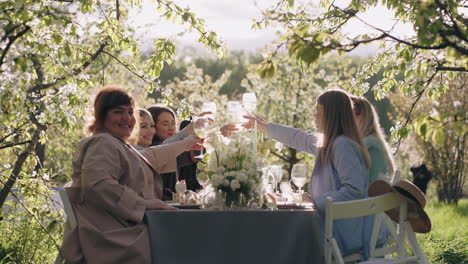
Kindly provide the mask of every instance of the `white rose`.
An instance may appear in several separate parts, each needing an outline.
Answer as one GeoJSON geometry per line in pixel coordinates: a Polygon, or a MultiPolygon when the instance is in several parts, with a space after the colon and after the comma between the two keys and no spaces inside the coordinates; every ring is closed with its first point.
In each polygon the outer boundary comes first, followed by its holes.
{"type": "Polygon", "coordinates": [[[231,181],[230,185],[232,190],[234,191],[240,188],[240,184],[238,180],[235,179],[231,181]]]}
{"type": "Polygon", "coordinates": [[[213,174],[211,177],[211,182],[216,185],[217,185],[217,184],[219,181],[220,176],[216,174],[213,174]]]}
{"type": "Polygon", "coordinates": [[[250,179],[249,181],[249,185],[253,186],[256,185],[256,181],[254,179],[250,179]]]}
{"type": "Polygon", "coordinates": [[[242,172],[238,172],[236,176],[236,179],[240,182],[246,182],[248,180],[248,176],[244,173],[242,172]]]}
{"type": "Polygon", "coordinates": [[[222,185],[226,186],[226,187],[230,185],[230,184],[229,180],[225,179],[224,182],[224,184],[222,185]]]}
{"type": "Polygon", "coordinates": [[[225,172],[225,168],[221,166],[221,168],[220,166],[217,170],[217,173],[223,174],[225,172]]]}

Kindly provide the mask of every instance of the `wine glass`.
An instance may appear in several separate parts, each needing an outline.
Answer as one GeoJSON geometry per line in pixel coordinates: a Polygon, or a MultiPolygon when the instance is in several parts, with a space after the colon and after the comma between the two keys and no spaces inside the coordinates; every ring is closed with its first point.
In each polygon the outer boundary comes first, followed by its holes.
{"type": "Polygon", "coordinates": [[[283,176],[283,171],[281,166],[279,165],[274,165],[270,166],[270,171],[274,179],[275,183],[274,182],[275,191],[277,191],[277,185],[281,180],[283,176]]]}
{"type": "Polygon", "coordinates": [[[194,117],[192,123],[193,121],[193,126],[194,134],[198,137],[203,139],[207,137],[210,131],[210,121],[207,116],[206,118],[205,116],[203,117],[194,117]]]}
{"type": "MultiPolygon", "coordinates": [[[[213,131],[213,127],[210,126],[210,120],[206,117],[196,117],[192,120],[193,124],[193,129],[195,136],[200,137],[198,138],[204,139],[213,131]]],[[[197,159],[202,159],[204,155],[202,151],[199,155],[195,156],[193,157],[197,159]]]]}
{"type": "Polygon", "coordinates": [[[257,100],[256,97],[255,93],[244,93],[243,96],[242,103],[245,110],[251,115],[255,113],[256,111],[257,100]]]}
{"type": "Polygon", "coordinates": [[[203,205],[205,202],[206,195],[210,194],[209,193],[208,187],[209,185],[209,177],[207,173],[203,172],[200,172],[196,174],[196,178],[198,182],[202,187],[202,189],[203,190],[199,191],[200,199],[202,202],[203,205]]]}
{"type": "Polygon", "coordinates": [[[215,119],[217,111],[216,103],[211,101],[207,102],[204,102],[201,109],[202,112],[211,112],[211,114],[205,116],[212,119],[213,120],[215,119]]]}
{"type": "Polygon", "coordinates": [[[294,184],[296,186],[299,188],[299,193],[303,193],[302,188],[305,184],[307,180],[307,169],[306,165],[302,164],[295,164],[292,169],[291,174],[291,180],[294,184]]]}
{"type": "Polygon", "coordinates": [[[243,116],[245,112],[241,105],[239,101],[229,101],[226,106],[227,118],[228,122],[234,125],[240,130],[242,129],[242,128],[241,124],[245,122],[243,116]]]}

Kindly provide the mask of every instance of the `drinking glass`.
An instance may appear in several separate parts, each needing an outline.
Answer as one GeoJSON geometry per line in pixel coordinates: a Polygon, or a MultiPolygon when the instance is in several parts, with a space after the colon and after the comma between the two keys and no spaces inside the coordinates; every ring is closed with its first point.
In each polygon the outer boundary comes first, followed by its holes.
{"type": "Polygon", "coordinates": [[[228,122],[234,125],[240,130],[242,129],[242,128],[241,124],[245,122],[243,116],[245,113],[244,108],[243,110],[242,106],[239,101],[229,101],[226,106],[227,118],[228,122]]]}
{"type": "MultiPolygon", "coordinates": [[[[202,139],[205,139],[215,128],[209,124],[211,121],[206,117],[196,117],[192,120],[193,124],[193,129],[195,136],[196,136],[202,139]]],[[[194,157],[194,158],[199,159],[203,159],[204,155],[202,151],[200,154],[194,157]]]]}
{"type": "Polygon", "coordinates": [[[248,113],[249,114],[253,114],[257,111],[256,110],[257,101],[255,93],[244,93],[243,96],[242,103],[244,108],[248,113]]]}
{"type": "Polygon", "coordinates": [[[283,171],[281,166],[279,165],[274,165],[270,166],[270,171],[274,179],[275,183],[274,182],[275,191],[277,191],[277,185],[281,180],[283,176],[283,171]]]}
{"type": "Polygon", "coordinates": [[[209,177],[207,173],[201,172],[199,174],[198,172],[196,176],[198,183],[202,186],[202,190],[200,191],[199,192],[200,199],[202,202],[202,204],[206,202],[206,196],[210,193],[209,186],[211,186],[209,183],[209,177]]]}
{"type": "Polygon", "coordinates": [[[302,188],[305,184],[307,180],[307,169],[306,165],[302,164],[295,164],[292,169],[291,174],[291,180],[294,184],[296,186],[299,188],[299,192],[302,193],[302,188]]]}
{"type": "Polygon", "coordinates": [[[193,122],[193,126],[194,134],[198,137],[203,139],[207,137],[210,131],[210,120],[206,117],[195,117],[192,122],[193,122]]]}
{"type": "Polygon", "coordinates": [[[211,112],[211,114],[207,115],[205,116],[214,120],[216,116],[217,110],[216,103],[211,101],[207,102],[204,102],[201,109],[202,112],[211,112]]]}

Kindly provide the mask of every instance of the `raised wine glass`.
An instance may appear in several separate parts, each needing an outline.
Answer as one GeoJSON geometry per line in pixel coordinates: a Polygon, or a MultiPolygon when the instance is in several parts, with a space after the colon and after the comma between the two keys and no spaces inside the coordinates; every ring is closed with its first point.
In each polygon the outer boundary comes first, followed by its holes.
{"type": "Polygon", "coordinates": [[[213,120],[216,118],[217,111],[217,107],[215,102],[210,101],[208,102],[204,102],[201,109],[202,112],[211,112],[211,114],[205,116],[213,120]]]}

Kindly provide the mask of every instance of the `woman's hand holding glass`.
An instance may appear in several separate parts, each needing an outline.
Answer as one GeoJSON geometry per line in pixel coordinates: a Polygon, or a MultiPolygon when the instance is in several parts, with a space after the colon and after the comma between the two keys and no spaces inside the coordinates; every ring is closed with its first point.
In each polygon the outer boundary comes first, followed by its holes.
{"type": "Polygon", "coordinates": [[[246,120],[247,118],[247,123],[243,124],[242,126],[248,129],[255,128],[255,122],[256,124],[257,130],[258,130],[265,133],[267,130],[268,122],[258,117],[254,116],[243,115],[245,116],[243,116],[246,120]]]}

